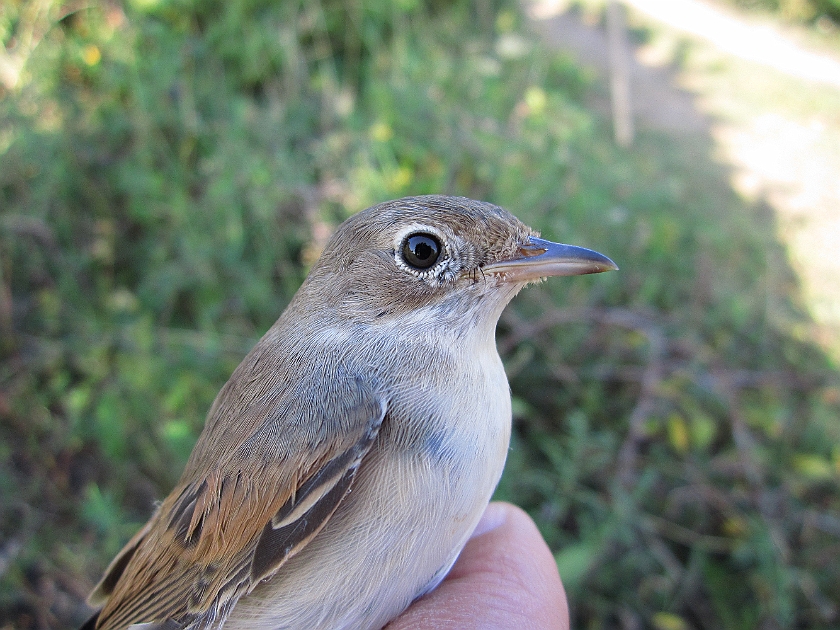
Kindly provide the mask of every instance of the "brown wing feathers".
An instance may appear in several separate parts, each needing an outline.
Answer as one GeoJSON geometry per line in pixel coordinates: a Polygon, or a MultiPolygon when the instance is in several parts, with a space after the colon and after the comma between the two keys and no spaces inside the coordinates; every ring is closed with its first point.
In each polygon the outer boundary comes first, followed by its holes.
{"type": "Polygon", "coordinates": [[[92,603],[106,601],[94,626],[100,630],[122,629],[133,623],[176,621],[185,627],[194,621],[219,619],[228,613],[237,600],[262,579],[272,574],[319,532],[351,487],[357,468],[376,437],[385,413],[384,405],[353,379],[354,391],[332,406],[326,400],[323,409],[360,420],[352,433],[345,432],[342,439],[273,462],[269,456],[249,458],[250,466],[235,456],[236,448],[228,461],[172,492],[152,519],[113,562],[91,598],[92,603]]]}

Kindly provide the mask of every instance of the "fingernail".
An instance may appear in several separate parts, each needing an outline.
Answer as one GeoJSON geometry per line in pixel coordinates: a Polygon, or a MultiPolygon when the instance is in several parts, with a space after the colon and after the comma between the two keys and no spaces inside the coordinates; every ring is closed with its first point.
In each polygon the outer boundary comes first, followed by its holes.
{"type": "Polygon", "coordinates": [[[497,503],[490,503],[487,507],[483,515],[472,534],[471,538],[480,536],[498,528],[506,522],[507,514],[505,506],[497,503]]]}

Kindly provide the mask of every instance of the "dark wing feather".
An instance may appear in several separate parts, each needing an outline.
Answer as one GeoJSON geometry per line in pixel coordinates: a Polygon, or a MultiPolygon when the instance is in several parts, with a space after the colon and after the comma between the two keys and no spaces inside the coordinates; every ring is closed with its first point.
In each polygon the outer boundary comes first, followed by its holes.
{"type": "Polygon", "coordinates": [[[105,602],[95,626],[100,630],[123,628],[131,624],[172,621],[185,625],[228,615],[236,601],[306,545],[326,523],[352,485],[359,464],[375,439],[385,415],[385,404],[364,381],[336,370],[329,374],[312,374],[318,383],[298,381],[295,388],[281,388],[245,402],[241,392],[227,387],[220,393],[182,480],[143,529],[135,536],[113,562],[90,599],[105,602]],[[248,428],[238,440],[231,439],[230,426],[235,423],[248,428]],[[299,397],[306,391],[319,393],[318,399],[299,397]],[[228,414],[228,420],[219,422],[220,414],[228,414]]]}

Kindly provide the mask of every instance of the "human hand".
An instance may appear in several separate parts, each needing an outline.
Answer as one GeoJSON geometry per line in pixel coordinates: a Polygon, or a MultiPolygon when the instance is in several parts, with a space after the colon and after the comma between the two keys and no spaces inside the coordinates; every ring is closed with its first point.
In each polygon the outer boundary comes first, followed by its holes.
{"type": "Polygon", "coordinates": [[[569,630],[569,617],[567,601],[554,558],[531,518],[521,509],[509,503],[491,503],[449,574],[435,590],[413,603],[403,614],[388,625],[386,630],[436,630],[478,628],[487,629],[569,630]]]}

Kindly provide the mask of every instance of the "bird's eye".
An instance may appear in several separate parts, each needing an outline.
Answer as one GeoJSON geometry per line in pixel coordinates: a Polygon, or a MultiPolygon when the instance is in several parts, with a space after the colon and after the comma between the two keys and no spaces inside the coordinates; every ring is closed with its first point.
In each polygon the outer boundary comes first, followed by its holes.
{"type": "Polygon", "coordinates": [[[439,239],[434,235],[427,233],[416,233],[407,237],[403,243],[402,254],[404,261],[408,264],[418,269],[428,269],[436,263],[440,255],[441,247],[439,239]]]}

